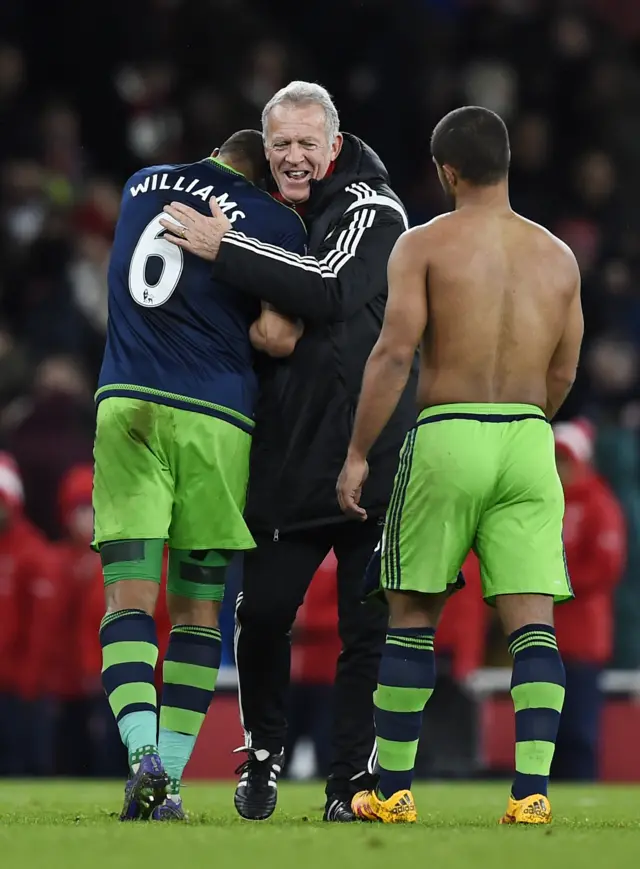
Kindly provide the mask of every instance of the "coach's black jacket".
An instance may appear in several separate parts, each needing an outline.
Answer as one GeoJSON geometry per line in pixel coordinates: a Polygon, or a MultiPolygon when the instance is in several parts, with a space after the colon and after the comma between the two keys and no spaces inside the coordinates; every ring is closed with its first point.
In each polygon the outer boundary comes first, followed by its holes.
{"type": "MultiPolygon", "coordinates": [[[[309,229],[309,256],[301,257],[230,231],[224,236],[214,269],[217,277],[274,305],[279,311],[304,319],[305,331],[294,352],[287,360],[267,360],[261,373],[261,394],[257,408],[248,502],[246,516],[252,531],[285,531],[344,520],[336,500],[335,485],[346,454],[366,360],[380,333],[387,293],[387,262],[394,244],[407,225],[404,208],[389,187],[386,169],[376,154],[357,138],[347,133],[332,176],[314,184],[304,217],[309,229]]],[[[362,503],[373,517],[383,515],[389,500],[401,444],[415,417],[416,367],[398,408],[370,456],[370,475],[364,489],[362,503]]]]}

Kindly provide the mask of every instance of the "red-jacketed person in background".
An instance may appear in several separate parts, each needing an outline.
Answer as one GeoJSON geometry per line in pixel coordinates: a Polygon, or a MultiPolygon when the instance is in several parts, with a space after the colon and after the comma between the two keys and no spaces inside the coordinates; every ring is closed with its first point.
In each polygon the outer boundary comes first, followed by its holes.
{"type": "Polygon", "coordinates": [[[53,773],[54,706],[51,697],[49,657],[53,645],[61,639],[51,627],[56,621],[56,584],[58,563],[53,549],[23,514],[24,496],[22,482],[12,456],[0,452],[0,775],[44,775],[53,773]]]}
{"type": "Polygon", "coordinates": [[[57,546],[60,568],[57,590],[58,604],[58,631],[62,640],[53,651],[53,688],[60,704],[56,739],[60,773],[66,776],[112,776],[126,771],[126,759],[120,750],[119,737],[101,683],[101,649],[97,636],[104,609],[104,593],[100,556],[90,549],[93,533],[92,487],[93,481],[92,465],[74,466],[62,479],[58,495],[59,522],[65,536],[57,546]]]}
{"type": "MultiPolygon", "coordinates": [[[[54,676],[54,691],[60,702],[60,712],[57,731],[57,746],[61,774],[71,776],[95,775],[100,776],[121,775],[126,769],[126,756],[123,752],[118,732],[101,683],[102,653],[98,633],[105,606],[104,584],[100,556],[89,547],[93,538],[93,511],[92,504],[93,466],[84,464],[75,466],[63,477],[58,496],[59,517],[64,537],[57,547],[61,568],[57,586],[59,635],[64,638],[55,655],[54,676]]],[[[160,653],[166,651],[170,625],[165,601],[162,597],[157,606],[156,620],[160,653]]],[[[161,672],[157,669],[156,688],[161,689],[161,672]]],[[[162,582],[166,582],[166,552],[162,582]]]]}
{"type": "Polygon", "coordinates": [[[626,530],[622,510],[606,481],[598,475],[592,464],[594,434],[589,423],[583,419],[554,425],[558,471],[563,485],[566,503],[563,533],[568,568],[576,599],[556,609],[555,622],[558,643],[566,668],[566,692],[551,775],[556,779],[575,780],[597,780],[600,723],[603,700],[600,677],[611,656],[613,647],[613,609],[615,588],[623,573],[626,555],[626,530]]]}

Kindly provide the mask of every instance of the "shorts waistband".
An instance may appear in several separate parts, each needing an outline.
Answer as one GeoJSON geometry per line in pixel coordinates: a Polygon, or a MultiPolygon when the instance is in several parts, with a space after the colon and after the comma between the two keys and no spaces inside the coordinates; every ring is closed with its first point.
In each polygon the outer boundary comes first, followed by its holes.
{"type": "Polygon", "coordinates": [[[424,409],[418,416],[418,426],[428,423],[456,419],[493,423],[506,423],[532,419],[537,419],[549,423],[543,411],[537,406],[526,404],[460,403],[435,406],[424,409]]]}

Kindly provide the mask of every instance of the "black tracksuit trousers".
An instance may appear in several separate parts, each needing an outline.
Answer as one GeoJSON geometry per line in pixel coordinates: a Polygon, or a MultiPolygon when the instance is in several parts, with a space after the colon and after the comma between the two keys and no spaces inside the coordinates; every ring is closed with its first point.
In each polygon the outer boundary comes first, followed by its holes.
{"type": "Polygon", "coordinates": [[[280,535],[277,541],[268,536],[255,535],[257,549],[245,554],[243,588],[238,600],[236,630],[236,647],[241,715],[249,743],[253,748],[279,752],[285,744],[290,673],[290,632],[298,608],[317,569],[332,547],[337,559],[339,626],[342,648],[337,665],[331,738],[332,752],[327,794],[346,796],[371,785],[376,761],[372,696],[377,684],[378,667],[386,632],[387,608],[377,600],[363,601],[363,579],[366,567],[383,529],[375,519],[364,523],[344,522],[280,535]]]}

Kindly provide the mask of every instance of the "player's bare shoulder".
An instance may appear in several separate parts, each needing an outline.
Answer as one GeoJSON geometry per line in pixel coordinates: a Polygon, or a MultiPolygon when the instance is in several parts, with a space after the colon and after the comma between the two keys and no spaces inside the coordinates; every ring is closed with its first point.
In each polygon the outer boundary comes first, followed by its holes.
{"type": "Polygon", "coordinates": [[[428,222],[411,228],[403,232],[396,243],[395,253],[407,258],[420,259],[436,246],[438,240],[442,240],[445,234],[450,231],[446,227],[446,219],[455,213],[438,215],[428,222]]]}
{"type": "Polygon", "coordinates": [[[523,254],[548,272],[553,278],[553,283],[570,291],[574,290],[580,279],[579,267],[575,255],[569,246],[546,228],[514,212],[514,216],[520,225],[525,243],[523,247],[523,254]]]}
{"type": "Polygon", "coordinates": [[[409,233],[414,232],[422,244],[429,247],[431,261],[438,260],[445,261],[455,259],[459,248],[468,248],[473,242],[478,228],[476,220],[470,220],[466,213],[456,210],[440,214],[424,224],[408,231],[409,233]]]}
{"type": "Polygon", "coordinates": [[[415,227],[404,234],[416,233],[417,236],[423,239],[438,239],[449,233],[454,229],[457,222],[456,218],[460,216],[454,211],[450,211],[436,216],[426,223],[415,227]]]}

